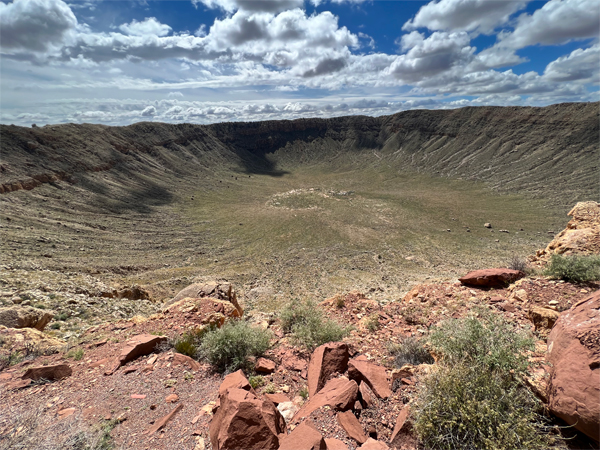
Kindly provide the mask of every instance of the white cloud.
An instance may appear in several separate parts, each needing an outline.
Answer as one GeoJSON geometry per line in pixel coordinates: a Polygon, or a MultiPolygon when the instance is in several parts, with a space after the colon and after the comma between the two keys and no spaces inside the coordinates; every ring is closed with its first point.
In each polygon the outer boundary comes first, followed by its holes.
{"type": "Polygon", "coordinates": [[[596,0],[550,0],[541,8],[535,11],[532,15],[522,14],[518,18],[513,32],[501,34],[498,46],[507,48],[518,49],[538,44],[547,45],[555,45],[562,44],[572,41],[599,37],[600,29],[600,2],[596,0]]]}
{"type": "Polygon", "coordinates": [[[597,44],[587,49],[577,49],[573,51],[567,56],[561,57],[547,65],[544,74],[544,78],[550,81],[559,82],[571,82],[576,81],[594,83],[600,83],[599,69],[600,61],[600,45],[597,44]]]}
{"type": "Polygon", "coordinates": [[[232,13],[238,10],[243,10],[253,12],[266,12],[275,13],[296,8],[300,8],[304,5],[304,0],[192,0],[192,3],[197,6],[201,4],[209,8],[214,9],[218,8],[228,12],[232,13]]]}
{"type": "Polygon", "coordinates": [[[419,28],[427,28],[433,31],[439,30],[444,31],[476,31],[487,34],[492,33],[495,28],[508,22],[511,15],[525,6],[529,0],[496,1],[484,0],[441,0],[431,2],[421,8],[413,19],[404,24],[402,30],[413,30],[419,28]]]}
{"type": "Polygon", "coordinates": [[[398,56],[386,71],[390,74],[408,83],[416,82],[449,70],[456,65],[465,65],[473,59],[474,48],[469,46],[470,40],[466,32],[451,33],[443,32],[435,32],[425,40],[424,35],[417,32],[413,32],[402,37],[401,44],[403,50],[409,50],[406,54],[398,56]]]}
{"type": "Polygon", "coordinates": [[[157,113],[157,111],[155,107],[153,106],[148,106],[141,111],[141,116],[146,117],[151,117],[156,115],[157,113]]]}
{"type": "Polygon", "coordinates": [[[77,27],[77,19],[67,4],[59,0],[15,0],[10,4],[0,3],[0,42],[3,49],[27,50],[37,52],[43,52],[54,46],[59,46],[65,42],[69,36],[77,27]]]}
{"type": "Polygon", "coordinates": [[[169,98],[175,99],[178,98],[182,98],[184,97],[183,93],[182,93],[178,91],[174,91],[176,92],[169,92],[168,97],[169,98]]]}
{"type": "Polygon", "coordinates": [[[149,17],[143,21],[139,22],[134,19],[130,24],[122,24],[118,28],[126,34],[136,36],[146,36],[150,35],[159,36],[166,36],[173,30],[170,26],[160,23],[155,17],[149,17]]]}

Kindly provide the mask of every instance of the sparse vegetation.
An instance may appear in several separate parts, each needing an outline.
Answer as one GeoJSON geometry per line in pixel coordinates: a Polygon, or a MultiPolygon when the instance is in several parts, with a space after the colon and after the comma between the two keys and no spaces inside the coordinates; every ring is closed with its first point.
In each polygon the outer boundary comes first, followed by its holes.
{"type": "Polygon", "coordinates": [[[324,317],[323,311],[317,306],[315,302],[308,300],[305,301],[293,300],[285,306],[280,315],[281,324],[284,331],[292,334],[292,340],[295,344],[300,345],[311,351],[318,346],[328,342],[338,341],[344,338],[350,331],[352,327],[344,327],[332,320],[324,317]]]}
{"type": "Polygon", "coordinates": [[[303,387],[303,388],[299,390],[298,395],[303,398],[302,399],[306,401],[307,400],[309,396],[309,392],[307,387],[303,387]]]}
{"type": "Polygon", "coordinates": [[[204,337],[200,349],[200,353],[218,370],[222,372],[229,371],[233,371],[247,367],[249,356],[262,356],[269,347],[271,335],[269,331],[253,327],[248,322],[241,320],[234,320],[225,323],[222,327],[208,332],[204,337]]]}
{"type": "Polygon", "coordinates": [[[55,322],[50,325],[51,330],[52,329],[57,330],[61,328],[61,324],[59,322],[55,322]]]}
{"type": "Polygon", "coordinates": [[[528,263],[527,259],[520,256],[516,254],[513,254],[509,262],[508,267],[509,269],[516,270],[526,273],[528,272],[528,263]]]}
{"type": "Polygon", "coordinates": [[[535,395],[520,382],[527,368],[527,351],[532,350],[534,342],[530,335],[512,325],[502,317],[480,308],[476,317],[446,321],[434,329],[429,339],[432,350],[440,356],[438,370],[433,371],[421,384],[414,407],[415,430],[425,446],[432,449],[454,449],[458,448],[489,449],[530,449],[547,448],[549,437],[543,418],[540,414],[540,404],[535,395]]]}
{"type": "Polygon", "coordinates": [[[272,394],[276,392],[276,387],[274,383],[270,383],[266,385],[262,392],[266,394],[272,394]]]}
{"type": "Polygon", "coordinates": [[[81,360],[83,358],[84,352],[83,348],[78,348],[76,349],[72,349],[67,352],[66,357],[68,358],[72,358],[77,361],[81,360]]]}
{"type": "Polygon", "coordinates": [[[394,365],[398,368],[400,368],[406,364],[418,365],[423,363],[430,364],[434,362],[433,358],[424,346],[421,341],[413,337],[405,337],[398,343],[392,343],[388,345],[388,351],[394,358],[394,365]]]}
{"type": "Polygon", "coordinates": [[[253,389],[257,389],[262,386],[265,385],[265,381],[263,376],[257,375],[253,376],[251,376],[247,379],[249,383],[253,389]]]}
{"type": "Polygon", "coordinates": [[[368,331],[373,332],[379,329],[380,324],[379,321],[379,314],[375,313],[367,317],[364,323],[365,326],[368,331]]]}
{"type": "Polygon", "coordinates": [[[554,278],[561,279],[568,282],[581,283],[595,281],[600,281],[600,256],[594,255],[566,256],[554,254],[546,267],[545,274],[554,278]]]}

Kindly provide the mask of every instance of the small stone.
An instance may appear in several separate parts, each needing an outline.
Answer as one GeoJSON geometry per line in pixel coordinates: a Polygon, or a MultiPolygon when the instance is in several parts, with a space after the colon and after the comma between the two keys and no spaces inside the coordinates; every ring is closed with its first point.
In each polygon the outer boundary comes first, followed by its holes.
{"type": "Polygon", "coordinates": [[[178,401],[179,399],[178,395],[176,394],[169,394],[165,399],[166,403],[174,403],[178,401]]]}

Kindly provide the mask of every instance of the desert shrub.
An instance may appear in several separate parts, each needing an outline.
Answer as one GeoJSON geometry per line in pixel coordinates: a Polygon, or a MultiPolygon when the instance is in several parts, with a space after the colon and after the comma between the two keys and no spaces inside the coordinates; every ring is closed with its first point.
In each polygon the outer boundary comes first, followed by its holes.
{"type": "Polygon", "coordinates": [[[262,392],[265,394],[272,394],[276,392],[276,387],[274,383],[270,383],[266,385],[262,392]]]}
{"type": "Polygon", "coordinates": [[[414,406],[415,430],[425,446],[432,449],[527,449],[548,448],[549,437],[537,398],[520,382],[527,369],[527,351],[532,349],[534,342],[530,334],[515,327],[502,317],[487,310],[480,309],[475,312],[480,316],[446,321],[432,331],[429,340],[432,351],[440,356],[438,369],[429,374],[421,383],[414,406]]]}
{"type": "Polygon", "coordinates": [[[380,326],[379,321],[379,315],[376,313],[373,314],[367,317],[364,323],[365,326],[368,331],[372,332],[376,331],[379,327],[380,326]]]}
{"type": "Polygon", "coordinates": [[[527,259],[515,254],[511,258],[508,265],[508,268],[513,270],[517,270],[523,272],[527,272],[528,270],[528,264],[527,259]]]}
{"type": "Polygon", "coordinates": [[[309,392],[307,388],[308,387],[303,387],[303,388],[299,390],[298,394],[302,399],[306,401],[307,400],[309,396],[309,392]]]}
{"type": "Polygon", "coordinates": [[[78,348],[76,349],[72,349],[67,352],[66,357],[68,358],[72,358],[77,361],[81,360],[82,359],[84,354],[84,350],[82,348],[78,348]]]}
{"type": "Polygon", "coordinates": [[[226,323],[220,328],[209,331],[203,338],[200,348],[200,354],[206,358],[216,369],[222,372],[229,371],[234,371],[248,366],[248,358],[251,356],[262,356],[269,347],[271,335],[269,331],[253,327],[247,322],[240,320],[234,320],[226,323]]]}
{"type": "Polygon", "coordinates": [[[54,319],[58,321],[66,321],[69,317],[70,316],[66,313],[62,313],[54,316],[54,319]]]}
{"type": "Polygon", "coordinates": [[[388,351],[394,358],[394,363],[397,368],[401,368],[405,364],[419,365],[424,363],[428,364],[432,364],[434,361],[431,355],[419,340],[413,337],[406,337],[396,344],[392,343],[388,345],[388,351]]]}
{"type": "Polygon", "coordinates": [[[56,330],[61,328],[61,324],[59,322],[55,322],[50,325],[50,328],[56,330]]]}
{"type": "Polygon", "coordinates": [[[427,312],[423,310],[424,309],[417,305],[410,305],[403,308],[400,312],[401,315],[407,324],[412,325],[425,325],[427,320],[427,312]]]}
{"type": "Polygon", "coordinates": [[[203,339],[207,333],[217,328],[213,323],[212,325],[197,328],[189,330],[180,336],[172,339],[168,342],[168,347],[172,347],[177,352],[196,359],[203,339]]]}
{"type": "Polygon", "coordinates": [[[347,336],[352,327],[343,327],[335,321],[325,318],[323,313],[314,302],[310,301],[301,302],[296,299],[285,306],[280,315],[281,324],[284,331],[292,334],[292,341],[296,344],[300,345],[311,351],[318,346],[328,342],[338,341],[347,336]]]}
{"type": "Polygon", "coordinates": [[[253,389],[256,389],[265,385],[265,381],[263,376],[257,375],[256,376],[252,376],[247,379],[249,383],[253,389]]]}
{"type": "Polygon", "coordinates": [[[564,280],[568,282],[580,283],[594,281],[600,281],[600,256],[591,255],[573,256],[566,256],[554,254],[551,259],[545,270],[545,274],[552,277],[564,280]]]}

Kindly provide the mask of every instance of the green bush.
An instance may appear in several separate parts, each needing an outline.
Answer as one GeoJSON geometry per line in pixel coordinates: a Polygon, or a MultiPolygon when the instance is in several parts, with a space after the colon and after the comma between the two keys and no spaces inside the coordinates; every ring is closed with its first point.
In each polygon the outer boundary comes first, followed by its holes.
{"type": "Polygon", "coordinates": [[[61,324],[59,322],[55,322],[50,325],[50,328],[56,330],[61,328],[61,324]]]}
{"type": "Polygon", "coordinates": [[[82,348],[79,348],[75,349],[70,349],[66,355],[67,358],[72,358],[77,361],[81,360],[83,358],[84,354],[84,350],[82,348]]]}
{"type": "Polygon", "coordinates": [[[425,363],[431,365],[434,361],[430,354],[422,344],[421,341],[413,337],[406,337],[397,344],[392,343],[388,345],[388,351],[394,358],[394,363],[397,368],[400,368],[406,364],[417,365],[425,363]]]}
{"type": "Polygon", "coordinates": [[[515,327],[502,317],[487,310],[480,309],[475,312],[480,316],[446,321],[432,331],[429,340],[432,351],[440,357],[438,368],[428,375],[420,385],[413,409],[415,430],[426,448],[437,449],[528,449],[547,448],[551,441],[541,411],[540,402],[521,381],[527,369],[527,351],[533,349],[534,341],[530,334],[515,327]]]}
{"type": "Polygon", "coordinates": [[[600,256],[591,255],[575,256],[566,256],[554,254],[551,259],[545,270],[545,274],[551,277],[564,280],[568,282],[579,283],[594,281],[600,281],[600,256]]]}
{"type": "Polygon", "coordinates": [[[170,345],[177,352],[196,359],[204,336],[209,332],[217,328],[215,325],[210,325],[190,330],[189,330],[179,337],[171,340],[170,345]]]}
{"type": "Polygon", "coordinates": [[[295,344],[303,346],[311,351],[315,348],[327,342],[339,341],[349,334],[351,327],[343,327],[336,322],[332,320],[325,318],[322,311],[314,302],[310,301],[301,302],[296,299],[287,305],[280,314],[281,326],[284,331],[292,334],[292,340],[295,344]]]}
{"type": "Polygon", "coordinates": [[[229,321],[221,328],[210,331],[204,336],[200,348],[200,354],[206,358],[216,369],[222,372],[229,371],[234,371],[239,369],[248,367],[248,358],[251,356],[262,356],[269,347],[271,335],[269,331],[253,327],[247,322],[241,320],[229,321]]]}
{"type": "Polygon", "coordinates": [[[375,313],[367,317],[364,323],[368,331],[373,332],[379,329],[380,324],[379,321],[379,314],[375,313]]]}

